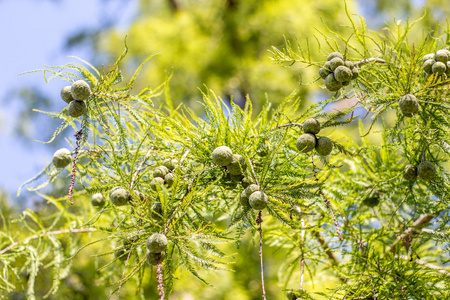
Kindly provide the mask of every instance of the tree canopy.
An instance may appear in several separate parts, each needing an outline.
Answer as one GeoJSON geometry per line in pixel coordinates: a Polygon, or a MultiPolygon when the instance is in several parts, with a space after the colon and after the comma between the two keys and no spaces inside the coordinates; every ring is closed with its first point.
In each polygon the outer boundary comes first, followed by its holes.
{"type": "MultiPolygon", "coordinates": [[[[173,1],[171,9],[134,24],[118,59],[109,66],[96,67],[85,61],[33,71],[43,72],[45,80],[63,79],[71,92],[62,98],[69,104],[62,111],[45,113],[61,122],[49,144],[68,127],[75,136],[67,141],[69,150],[60,150],[38,175],[23,184],[29,190],[36,191],[45,200],[39,208],[26,210],[13,219],[10,209],[2,209],[0,245],[1,293],[10,297],[82,299],[115,295],[145,299],[192,296],[203,299],[445,299],[450,297],[449,275],[450,203],[448,168],[450,127],[448,89],[450,71],[449,30],[443,26],[422,30],[427,18],[390,23],[381,31],[369,31],[363,18],[351,14],[351,7],[339,2],[325,16],[339,15],[332,28],[326,20],[315,32],[308,25],[296,43],[275,34],[283,29],[283,22],[296,22],[289,3],[280,1],[273,11],[274,3],[229,2],[221,6],[207,2],[185,5],[192,10],[188,15],[173,1]],[[38,192],[46,185],[64,184],[69,193],[59,196],[38,192]],[[167,54],[156,55],[144,45],[150,42],[175,45],[167,54]],[[325,99],[311,102],[303,97],[310,86],[321,86],[325,99]],[[292,72],[303,72],[308,81],[295,82],[292,72]],[[142,33],[143,46],[127,41],[136,39],[134,31],[142,33]],[[179,102],[197,97],[202,100],[195,106],[179,102]],[[281,16],[278,24],[267,22],[272,13],[281,16]],[[259,49],[273,37],[274,48],[259,49]],[[272,65],[258,62],[266,52],[272,65]],[[261,101],[264,90],[277,95],[261,101]],[[200,81],[207,84],[198,90],[190,89],[200,81]],[[177,28],[195,31],[182,36],[177,28]],[[229,88],[234,77],[237,96],[229,88]],[[157,32],[158,22],[169,25],[157,32]]],[[[305,4],[297,10],[313,21],[318,3],[305,4]]]]}

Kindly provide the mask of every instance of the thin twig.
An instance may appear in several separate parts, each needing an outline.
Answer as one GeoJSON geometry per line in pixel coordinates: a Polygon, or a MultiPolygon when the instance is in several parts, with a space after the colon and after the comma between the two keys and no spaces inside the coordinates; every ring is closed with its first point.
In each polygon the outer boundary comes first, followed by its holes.
{"type": "Polygon", "coordinates": [[[15,242],[9,246],[0,251],[0,255],[4,254],[5,253],[18,245],[23,243],[25,244],[29,242],[31,240],[43,237],[50,235],[56,235],[70,233],[75,233],[94,232],[98,230],[94,228],[85,228],[83,229],[72,229],[62,230],[47,232],[41,234],[37,234],[29,237],[22,241],[19,241],[15,242]]]}
{"type": "Polygon", "coordinates": [[[83,131],[83,127],[78,131],[76,132],[74,136],[76,137],[76,144],[75,153],[74,151],[75,156],[73,161],[73,165],[71,177],[71,181],[68,192],[70,203],[72,205],[74,204],[72,194],[75,183],[76,174],[76,170],[78,157],[78,152],[80,148],[81,143],[81,139],[83,134],[82,129],[83,131]]]}
{"type": "MultiPolygon", "coordinates": [[[[133,176],[132,180],[130,184],[130,189],[133,189],[135,183],[139,174],[142,170],[146,161],[147,161],[153,148],[150,148],[144,157],[133,176]]],[[[125,273],[134,245],[135,242],[137,238],[137,236],[135,236],[132,241],[132,245],[130,249],[126,260],[121,279],[123,280],[125,273]]],[[[117,299],[119,299],[121,288],[123,284],[123,281],[119,284],[117,299]]],[[[139,220],[140,223],[142,223],[142,220],[139,220]]]]}
{"type": "Polygon", "coordinates": [[[303,218],[299,221],[301,221],[301,228],[303,229],[301,233],[301,271],[300,286],[300,290],[303,290],[304,274],[304,249],[303,249],[305,237],[305,232],[304,227],[305,223],[303,218]]]}
{"type": "Polygon", "coordinates": [[[121,100],[129,98],[132,95],[128,94],[124,96],[115,96],[110,94],[98,92],[94,92],[94,93],[91,94],[95,96],[100,96],[108,98],[116,99],[117,100],[121,100]]]}
{"type": "Polygon", "coordinates": [[[285,124],[277,126],[271,129],[274,130],[275,130],[286,127],[292,127],[294,126],[302,128],[303,126],[303,124],[299,123],[287,123],[289,124],[285,124]]]}
{"type": "Polygon", "coordinates": [[[332,218],[334,222],[339,240],[343,241],[343,239],[341,235],[339,225],[336,218],[334,211],[329,200],[325,195],[320,184],[319,185],[319,180],[317,176],[317,173],[314,161],[314,155],[312,150],[311,153],[311,158],[315,180],[318,186],[319,192],[319,193],[323,198],[327,207],[330,211],[332,215],[332,218]]]}
{"type": "MultiPolygon", "coordinates": [[[[286,127],[298,127],[302,128],[304,126],[300,123],[287,123],[289,124],[285,124],[277,126],[271,129],[271,130],[275,130],[286,127]]],[[[250,135],[249,138],[253,138],[256,136],[254,135],[250,135]]]]}
{"type": "Polygon", "coordinates": [[[158,290],[160,298],[160,300],[165,300],[164,284],[163,280],[162,265],[158,260],[157,267],[157,272],[158,290]]]}
{"type": "MultiPolygon", "coordinates": [[[[191,190],[191,186],[196,179],[195,177],[188,185],[185,194],[179,202],[175,209],[172,213],[169,219],[166,224],[165,229],[163,234],[166,236],[170,225],[176,213],[180,207],[186,197],[187,197],[191,190]]],[[[162,269],[162,265],[160,261],[158,261],[157,264],[157,272],[158,290],[160,297],[161,300],[165,300],[164,285],[162,269]]],[[[191,150],[189,148],[183,155],[179,163],[180,166],[191,150]]],[[[203,173],[201,172],[200,172],[199,176],[203,173]]]]}
{"type": "Polygon", "coordinates": [[[265,300],[266,300],[266,296],[264,280],[264,273],[263,254],[263,247],[262,249],[263,244],[262,225],[261,225],[263,221],[262,218],[262,211],[260,210],[258,214],[258,219],[257,217],[256,222],[259,226],[258,230],[260,235],[260,248],[259,252],[261,269],[261,275],[262,291],[263,293],[262,298],[265,300]]]}
{"type": "Polygon", "coordinates": [[[140,164],[133,176],[132,180],[130,184],[130,189],[133,189],[135,183],[139,174],[142,170],[144,166],[144,165],[148,159],[153,148],[151,147],[146,154],[140,164]]]}
{"type": "Polygon", "coordinates": [[[337,265],[339,264],[339,260],[337,258],[334,253],[329,246],[322,236],[319,231],[314,231],[313,233],[320,244],[321,244],[322,248],[332,264],[333,265],[337,265]]]}
{"type": "Polygon", "coordinates": [[[124,282],[123,281],[125,274],[126,269],[134,246],[134,243],[136,239],[136,237],[134,237],[132,246],[131,247],[128,254],[123,271],[120,284],[119,285],[117,297],[117,300],[119,300],[121,288],[124,282]]]}
{"type": "MultiPolygon", "coordinates": [[[[444,269],[443,268],[427,262],[423,260],[419,259],[413,261],[418,264],[419,264],[431,269],[435,270],[439,273],[449,276],[450,276],[450,272],[444,269]]],[[[399,257],[402,259],[408,260],[410,259],[406,256],[402,255],[399,257]]]]}
{"type": "Polygon", "coordinates": [[[404,233],[400,235],[392,245],[392,246],[388,248],[387,252],[391,252],[392,253],[396,252],[396,246],[399,242],[403,240],[405,243],[407,238],[410,240],[414,237],[418,235],[420,232],[416,229],[419,227],[424,226],[430,222],[434,217],[436,215],[430,214],[426,214],[424,215],[423,215],[417,220],[413,223],[412,227],[408,228],[404,233]]]}
{"type": "MultiPolygon", "coordinates": [[[[172,213],[165,227],[164,234],[165,235],[167,234],[169,227],[176,213],[183,202],[184,200],[188,195],[191,190],[192,183],[197,179],[195,177],[188,185],[188,186],[184,195],[180,201],[179,202],[175,209],[172,213]]],[[[201,174],[200,172],[199,176],[201,174]]]]}
{"type": "MultiPolygon", "coordinates": [[[[333,266],[335,266],[339,265],[339,261],[334,252],[333,252],[328,244],[320,233],[319,231],[313,231],[313,233],[320,244],[325,253],[333,266]]],[[[341,282],[345,283],[348,281],[347,278],[340,276],[338,277],[341,282]]]]}
{"type": "Polygon", "coordinates": [[[253,165],[250,158],[249,160],[248,158],[249,165],[252,171],[253,176],[257,185],[260,186],[260,185],[255,172],[254,169],[253,165]]]}
{"type": "Polygon", "coordinates": [[[364,59],[360,61],[352,63],[357,66],[373,62],[382,63],[386,63],[386,61],[382,59],[378,58],[371,58],[367,59],[364,59]]]}

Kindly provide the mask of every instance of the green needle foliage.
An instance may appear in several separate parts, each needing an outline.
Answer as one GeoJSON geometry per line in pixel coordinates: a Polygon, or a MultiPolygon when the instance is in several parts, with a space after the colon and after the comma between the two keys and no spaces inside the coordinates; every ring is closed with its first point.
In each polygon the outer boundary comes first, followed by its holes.
{"type": "MultiPolygon", "coordinates": [[[[55,131],[55,137],[68,125],[76,132],[75,139],[69,141],[73,148],[73,166],[57,169],[51,163],[35,177],[24,184],[29,190],[36,190],[64,175],[69,189],[69,195],[60,199],[42,195],[47,202],[41,211],[26,210],[14,222],[4,217],[0,240],[1,290],[4,295],[16,291],[24,291],[29,299],[49,297],[57,292],[62,280],[70,276],[73,263],[89,252],[94,261],[98,284],[109,288],[108,293],[120,295],[122,287],[133,285],[133,295],[165,299],[176,290],[180,270],[186,270],[206,284],[213,285],[207,274],[232,270],[235,259],[230,244],[242,245],[250,235],[255,239],[254,256],[260,256],[261,282],[264,278],[264,248],[282,253],[283,261],[278,261],[280,288],[262,286],[259,296],[271,299],[287,292],[289,299],[446,299],[450,297],[449,245],[450,241],[449,205],[450,201],[448,164],[450,153],[449,80],[446,75],[423,76],[422,57],[445,47],[450,31],[436,28],[432,37],[419,44],[409,42],[408,35],[415,22],[389,27],[383,34],[367,30],[361,18],[359,26],[349,15],[351,32],[346,37],[333,32],[321,33],[327,43],[320,48],[339,53],[359,68],[359,76],[326,99],[301,110],[300,89],[292,92],[274,109],[269,101],[258,111],[253,111],[251,98],[247,98],[243,109],[233,102],[227,103],[207,88],[202,89],[204,114],[200,115],[183,106],[174,107],[168,83],[152,84],[140,91],[133,91],[135,79],[142,67],[151,57],[145,60],[128,82],[124,82],[120,70],[120,64],[127,51],[109,68],[97,69],[85,62],[41,70],[47,80],[57,77],[73,82],[81,79],[89,82],[92,92],[86,102],[88,110],[81,118],[70,118],[65,108],[59,113],[48,113],[50,117],[61,119],[63,125],[55,131]],[[327,156],[321,156],[314,150],[302,154],[296,147],[296,139],[303,133],[302,123],[311,117],[320,121],[320,131],[314,137],[326,136],[333,142],[333,151],[327,156]],[[210,156],[218,146],[226,146],[243,157],[247,166],[241,175],[230,175],[225,167],[218,167],[210,156]],[[268,199],[267,207],[261,212],[241,204],[240,197],[244,184],[255,183],[268,199]],[[350,139],[343,141],[333,137],[356,119],[355,109],[367,110],[368,125],[359,120],[360,144],[350,139]],[[420,166],[426,160],[436,168],[436,176],[425,181],[420,175],[414,180],[405,180],[402,173],[406,165],[420,166]],[[414,94],[418,100],[419,111],[406,117],[399,107],[399,99],[407,94],[414,94]],[[168,240],[157,247],[159,253],[147,254],[147,239],[156,232],[168,240]],[[45,294],[41,295],[35,283],[43,273],[52,274],[52,283],[44,287],[45,294]],[[107,202],[103,207],[91,207],[90,196],[101,193],[107,202]],[[126,199],[124,205],[114,205],[108,196],[113,189],[126,199]],[[349,108],[334,110],[343,101],[353,101],[349,108]],[[380,136],[380,144],[369,141],[368,133],[380,136]],[[167,173],[171,174],[171,184],[161,177],[167,173]],[[171,169],[160,168],[169,161],[171,169]],[[149,281],[158,283],[149,290],[149,281]],[[152,105],[155,99],[161,106],[152,105]]],[[[318,69],[325,63],[310,60],[311,49],[294,49],[287,43],[284,49],[272,48],[272,60],[278,63],[303,64],[318,69]]],[[[315,84],[325,84],[321,78],[315,84]]]]}

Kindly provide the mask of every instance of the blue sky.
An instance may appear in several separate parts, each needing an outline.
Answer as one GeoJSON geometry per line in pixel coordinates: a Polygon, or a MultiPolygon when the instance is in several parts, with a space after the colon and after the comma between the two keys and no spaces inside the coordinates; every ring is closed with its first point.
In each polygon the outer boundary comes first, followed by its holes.
{"type": "MultiPolygon", "coordinates": [[[[36,73],[18,76],[18,74],[25,71],[42,68],[46,65],[59,65],[74,61],[67,56],[72,55],[87,59],[92,56],[88,48],[77,48],[71,52],[65,51],[64,47],[67,37],[84,28],[97,27],[105,20],[105,15],[113,15],[117,17],[114,22],[118,28],[125,29],[131,18],[135,15],[138,1],[111,0],[107,2],[100,0],[53,1],[47,0],[0,0],[0,102],[2,106],[0,110],[0,189],[5,190],[14,198],[18,188],[22,183],[37,173],[51,160],[53,149],[49,150],[48,145],[37,143],[25,143],[14,136],[13,127],[19,121],[17,113],[21,105],[21,99],[17,97],[12,97],[8,94],[11,90],[34,86],[38,86],[45,95],[52,95],[56,110],[64,108],[64,103],[60,98],[60,89],[66,85],[64,81],[57,79],[46,84],[41,73],[36,73]]],[[[31,137],[39,139],[41,131],[54,131],[57,127],[49,128],[36,124],[31,130],[31,137]]]]}

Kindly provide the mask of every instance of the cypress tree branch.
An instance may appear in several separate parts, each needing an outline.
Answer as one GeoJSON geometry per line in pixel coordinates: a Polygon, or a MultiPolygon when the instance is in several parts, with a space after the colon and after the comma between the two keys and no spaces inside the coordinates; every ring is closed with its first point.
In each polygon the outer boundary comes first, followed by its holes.
{"type": "Polygon", "coordinates": [[[304,219],[301,219],[301,226],[303,230],[302,229],[301,236],[301,271],[300,286],[300,290],[303,290],[304,274],[304,253],[303,249],[305,236],[305,231],[304,226],[305,224],[304,219]]]}
{"type": "Polygon", "coordinates": [[[287,124],[283,124],[275,127],[271,130],[275,130],[286,127],[298,127],[302,128],[303,126],[303,124],[299,123],[289,123],[287,124]]]}
{"type": "Polygon", "coordinates": [[[27,243],[31,240],[36,239],[50,235],[55,235],[71,233],[77,233],[94,232],[98,230],[94,228],[85,228],[83,229],[76,229],[60,230],[48,232],[31,236],[22,241],[19,241],[15,242],[9,246],[0,251],[0,255],[2,255],[3,254],[22,243],[26,244],[27,243]]]}
{"type": "Polygon", "coordinates": [[[136,239],[136,236],[133,240],[133,244],[132,244],[126,259],[124,268],[122,273],[121,280],[120,284],[119,285],[117,297],[117,300],[119,300],[121,288],[124,282],[123,281],[125,274],[126,269],[132,252],[134,245],[134,243],[136,239]]]}
{"type": "Polygon", "coordinates": [[[359,66],[365,64],[374,62],[381,63],[386,63],[386,61],[382,59],[378,58],[370,58],[368,59],[364,59],[360,61],[353,63],[354,65],[359,66]]]}
{"type": "Polygon", "coordinates": [[[175,209],[169,219],[167,223],[164,231],[164,235],[167,235],[168,230],[171,223],[176,213],[186,197],[187,197],[191,190],[192,183],[195,181],[195,177],[188,185],[188,186],[184,195],[177,205],[175,209]]]}
{"type": "Polygon", "coordinates": [[[164,284],[163,279],[162,266],[161,262],[158,262],[157,265],[157,273],[158,289],[159,297],[160,295],[160,300],[165,300],[164,284]]]}
{"type": "Polygon", "coordinates": [[[332,215],[333,220],[336,227],[336,231],[339,238],[339,240],[341,240],[342,242],[343,239],[341,235],[339,225],[336,218],[334,211],[329,200],[323,192],[323,191],[319,183],[319,180],[317,176],[317,172],[315,167],[314,158],[314,153],[315,152],[311,151],[311,159],[312,161],[313,171],[315,179],[316,182],[319,187],[319,193],[323,198],[325,202],[327,207],[330,211],[332,215]]]}
{"type": "Polygon", "coordinates": [[[313,231],[313,233],[316,238],[319,242],[326,254],[333,266],[334,265],[338,265],[339,263],[339,262],[333,251],[331,251],[331,249],[328,244],[324,239],[322,235],[321,235],[319,231],[313,231]]]}
{"type": "MultiPolygon", "coordinates": [[[[316,238],[319,242],[322,248],[325,252],[332,265],[335,266],[339,265],[339,261],[335,254],[331,249],[328,244],[320,233],[319,231],[313,231],[313,233],[316,238]]],[[[347,278],[341,277],[343,276],[338,276],[339,280],[344,283],[348,281],[347,278]]]]}
{"type": "Polygon", "coordinates": [[[255,172],[254,169],[253,165],[250,159],[248,159],[249,165],[252,171],[252,174],[254,178],[257,185],[260,186],[260,185],[255,172]]]}
{"type": "Polygon", "coordinates": [[[422,227],[426,225],[433,219],[435,215],[431,214],[425,214],[420,217],[413,223],[412,227],[408,228],[404,233],[400,235],[392,245],[388,248],[387,252],[395,253],[396,251],[396,247],[399,242],[403,240],[406,244],[407,240],[411,241],[413,237],[417,236],[419,233],[419,231],[417,231],[418,227],[422,227]]]}
{"type": "Polygon", "coordinates": [[[75,184],[76,170],[77,167],[78,153],[81,144],[81,140],[83,133],[83,126],[80,130],[75,133],[76,141],[75,156],[73,162],[72,172],[71,177],[71,181],[68,192],[70,203],[72,205],[74,204],[72,196],[72,192],[75,184]]]}
{"type": "MultiPolygon", "coordinates": [[[[447,276],[450,276],[450,271],[448,271],[444,269],[443,268],[427,262],[423,260],[419,259],[413,261],[418,264],[419,264],[431,269],[435,270],[439,273],[443,274],[447,276]]],[[[398,257],[402,258],[400,259],[410,260],[410,258],[408,256],[402,255],[398,257]]]]}
{"type": "Polygon", "coordinates": [[[116,96],[106,93],[97,92],[93,92],[92,95],[96,96],[100,96],[117,100],[122,100],[130,98],[130,97],[132,95],[128,94],[124,96],[116,96]]]}
{"type": "Polygon", "coordinates": [[[266,296],[264,280],[264,273],[263,254],[263,247],[262,249],[263,244],[262,223],[263,222],[262,217],[262,211],[260,210],[258,214],[258,219],[257,217],[256,222],[259,226],[258,230],[260,235],[260,247],[259,254],[260,258],[261,274],[261,279],[263,295],[263,299],[266,300],[266,296]]]}
{"type": "MultiPolygon", "coordinates": [[[[139,174],[142,170],[144,165],[148,159],[152,150],[153,150],[153,147],[151,147],[146,154],[140,164],[136,171],[130,184],[130,189],[133,189],[134,185],[139,174]]],[[[146,135],[144,139],[148,136],[146,135]]]]}

